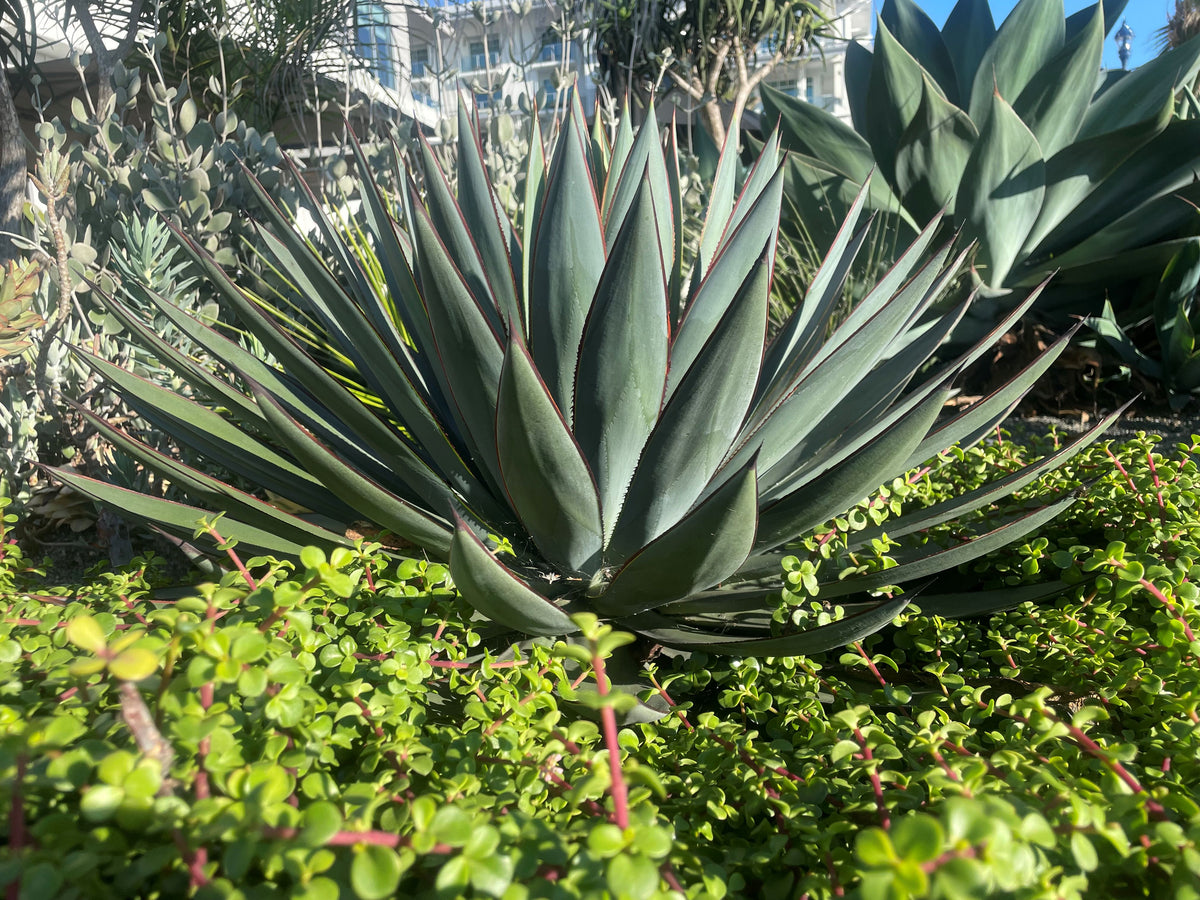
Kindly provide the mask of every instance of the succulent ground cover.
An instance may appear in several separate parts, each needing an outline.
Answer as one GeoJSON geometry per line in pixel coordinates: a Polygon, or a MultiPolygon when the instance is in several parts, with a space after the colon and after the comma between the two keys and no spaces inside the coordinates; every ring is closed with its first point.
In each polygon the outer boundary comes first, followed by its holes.
{"type": "MultiPolygon", "coordinates": [[[[455,594],[445,566],[389,557],[370,546],[304,552],[297,563],[254,558],[228,545],[228,572],[219,582],[193,587],[160,585],[160,560],[142,559],[125,572],[99,571],[82,586],[51,587],[5,530],[0,580],[0,883],[12,897],[651,897],[1196,897],[1200,883],[1200,731],[1197,727],[1200,529],[1195,497],[1200,442],[1163,449],[1144,436],[1122,445],[1093,446],[1047,477],[1055,489],[1088,493],[1038,535],[973,565],[985,581],[1014,593],[1060,578],[1071,585],[1061,597],[989,617],[949,621],[908,608],[891,629],[840,650],[807,657],[727,659],[702,654],[652,656],[642,677],[672,711],[654,723],[617,724],[634,700],[609,688],[608,667],[628,638],[584,616],[572,644],[543,639],[511,650],[455,594]]],[[[788,566],[793,588],[776,599],[779,619],[836,620],[839,610],[805,593],[813,579],[855,566],[852,535],[869,523],[867,503],[822,529],[788,566]]],[[[932,504],[1055,449],[1055,435],[1028,445],[991,441],[905,479],[904,505],[932,504]]],[[[222,521],[205,526],[220,541],[222,521]]]]}

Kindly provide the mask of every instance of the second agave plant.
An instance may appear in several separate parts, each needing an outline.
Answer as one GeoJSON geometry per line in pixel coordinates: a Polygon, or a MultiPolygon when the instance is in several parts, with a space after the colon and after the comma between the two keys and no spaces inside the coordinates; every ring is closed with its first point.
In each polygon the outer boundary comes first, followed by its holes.
{"type": "Polygon", "coordinates": [[[939,423],[952,378],[985,351],[987,341],[933,371],[924,367],[964,310],[929,323],[928,312],[959,271],[949,245],[933,247],[934,222],[835,330],[830,325],[847,269],[864,239],[857,202],[793,317],[769,341],[767,308],[784,180],[774,140],[745,174],[732,151],[722,155],[691,270],[685,271],[678,155],[650,117],[637,134],[624,119],[612,143],[588,133],[577,100],[550,155],[534,129],[520,219],[508,220],[489,181],[475,123],[461,111],[456,197],[426,146],[421,149],[424,180],[397,199],[376,189],[358,148],[362,214],[349,230],[325,215],[311,197],[318,232],[306,239],[261,188],[261,243],[287,281],[282,300],[263,301],[189,242],[194,257],[221,296],[275,362],[268,365],[231,336],[146,295],[217,366],[203,366],[173,349],[118,301],[112,312],[191,387],[187,399],[97,358],[89,362],[151,423],[262,492],[255,496],[177,462],[106,422],[95,422],[111,439],[195,500],[193,507],[61,472],[73,487],[188,536],[206,510],[223,510],[221,536],[274,552],[294,553],[305,544],[346,544],[346,525],[364,519],[408,541],[408,552],[446,559],[462,596],[481,614],[520,633],[571,634],[573,612],[587,611],[663,644],[737,654],[800,653],[843,644],[887,624],[908,602],[885,589],[953,567],[1031,531],[1070,503],[1071,496],[1023,510],[954,547],[925,542],[923,531],[1004,498],[1079,450],[1096,430],[1043,461],[963,496],[908,512],[888,524],[898,566],[821,586],[822,596],[862,601],[845,620],[792,634],[772,626],[767,594],[789,544],[869,496],[882,484],[956,442],[977,440],[1004,417],[1065,344],[1065,338],[1004,388],[939,423]],[[293,515],[260,497],[283,498],[309,512],[293,515]]]}

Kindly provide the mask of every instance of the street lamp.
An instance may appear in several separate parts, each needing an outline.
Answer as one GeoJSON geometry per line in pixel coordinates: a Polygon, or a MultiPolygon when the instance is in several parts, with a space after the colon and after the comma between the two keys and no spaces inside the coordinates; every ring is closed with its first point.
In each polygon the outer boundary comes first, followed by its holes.
{"type": "Polygon", "coordinates": [[[1114,37],[1117,46],[1119,58],[1123,69],[1126,69],[1131,52],[1132,40],[1135,35],[1128,25],[1127,20],[1123,20],[1122,26],[1116,33],[1114,37]]]}

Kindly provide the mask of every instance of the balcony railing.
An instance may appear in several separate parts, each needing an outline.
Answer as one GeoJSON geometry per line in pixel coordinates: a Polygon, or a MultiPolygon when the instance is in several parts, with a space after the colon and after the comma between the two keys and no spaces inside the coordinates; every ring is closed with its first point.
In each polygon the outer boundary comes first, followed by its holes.
{"type": "MultiPolygon", "coordinates": [[[[560,43],[544,44],[533,61],[534,64],[551,63],[559,64],[563,62],[564,56],[564,46],[560,43]]],[[[569,62],[574,63],[578,61],[578,46],[573,43],[569,46],[566,57],[569,62]]]]}
{"type": "Polygon", "coordinates": [[[499,64],[500,56],[498,51],[492,51],[485,55],[484,53],[468,54],[462,58],[462,70],[465,72],[477,71],[496,66],[499,64]]]}
{"type": "Polygon", "coordinates": [[[478,93],[474,95],[475,97],[477,108],[481,110],[486,110],[502,103],[503,99],[502,91],[498,90],[490,94],[486,93],[478,93]]]}
{"type": "Polygon", "coordinates": [[[428,92],[413,90],[412,96],[415,103],[422,104],[436,110],[440,108],[440,102],[428,92]]]}

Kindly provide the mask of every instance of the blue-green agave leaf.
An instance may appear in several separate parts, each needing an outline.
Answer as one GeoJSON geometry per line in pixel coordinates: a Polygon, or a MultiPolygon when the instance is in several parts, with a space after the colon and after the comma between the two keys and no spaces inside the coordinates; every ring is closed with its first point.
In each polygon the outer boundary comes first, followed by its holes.
{"type": "Polygon", "coordinates": [[[942,38],[955,70],[958,89],[957,94],[964,108],[968,105],[973,84],[981,62],[995,38],[996,30],[989,4],[975,0],[958,0],[945,22],[942,31],[942,38]]]}
{"type": "Polygon", "coordinates": [[[521,633],[553,636],[573,633],[578,630],[567,614],[552,602],[538,594],[487,550],[467,525],[460,519],[457,524],[451,545],[450,566],[455,585],[465,601],[487,618],[521,633]]]}
{"type": "Polygon", "coordinates": [[[1100,315],[1085,317],[1083,324],[1097,333],[1125,364],[1149,377],[1162,379],[1164,368],[1160,362],[1149,357],[1135,344],[1118,322],[1110,300],[1106,299],[1100,315]]]}
{"type": "Polygon", "coordinates": [[[1024,369],[989,395],[973,404],[931,432],[908,459],[905,468],[911,468],[929,459],[936,454],[963,440],[968,435],[987,430],[999,423],[1039,377],[1052,365],[1078,330],[1078,325],[1060,338],[1024,369]]]}
{"type": "Polygon", "coordinates": [[[764,387],[777,381],[784,367],[799,372],[808,362],[825,336],[834,311],[841,296],[845,280],[856,257],[869,232],[867,228],[855,230],[870,189],[864,185],[858,192],[820,266],[810,282],[805,295],[768,349],[760,383],[764,387]]]}
{"type": "Polygon", "coordinates": [[[510,260],[512,246],[511,225],[495,194],[487,171],[477,128],[473,128],[468,112],[469,104],[460,92],[458,107],[458,201],[462,218],[477,248],[499,311],[510,329],[522,321],[523,310],[519,307],[515,277],[510,260]]]}
{"type": "Polygon", "coordinates": [[[975,126],[961,109],[945,99],[927,76],[924,80],[921,102],[914,117],[900,138],[895,161],[896,186],[907,207],[923,220],[931,219],[942,210],[953,213],[965,166],[980,135],[975,126]]]}
{"type": "Polygon", "coordinates": [[[663,280],[663,262],[650,184],[643,183],[606,264],[582,337],[574,403],[576,414],[575,436],[596,477],[606,535],[610,534],[647,438],[659,417],[667,375],[669,332],[667,287],[663,280]]]}
{"type": "MultiPolygon", "coordinates": [[[[1140,224],[1144,235],[1148,227],[1160,224],[1145,212],[1145,204],[1155,199],[1168,198],[1193,184],[1200,176],[1200,163],[1194,150],[1200,141],[1200,120],[1174,120],[1156,135],[1147,134],[1148,140],[1131,152],[1124,162],[1106,173],[1102,181],[1088,185],[1092,190],[1077,200],[1074,207],[1049,234],[1044,237],[1030,255],[1036,258],[1054,256],[1056,266],[1062,266],[1061,256],[1078,251],[1079,247],[1127,214],[1136,213],[1134,221],[1140,224]]],[[[1119,245],[1113,243],[1114,252],[1148,241],[1136,240],[1119,245]]]]}
{"type": "Polygon", "coordinates": [[[1121,78],[1092,104],[1079,133],[1081,138],[1093,137],[1157,117],[1164,94],[1174,95],[1178,88],[1193,81],[1200,66],[1200,35],[1148,61],[1121,78]]]}
{"type": "MultiPolygon", "coordinates": [[[[1027,238],[1022,254],[1030,262],[1047,255],[1049,248],[1057,249],[1071,244],[1052,234],[1094,190],[1101,189],[1116,170],[1124,164],[1137,165],[1143,148],[1163,132],[1174,117],[1171,97],[1164,97],[1157,118],[1096,137],[1076,141],[1047,160],[1046,167],[1046,190],[1037,222],[1027,238]]],[[[1140,192],[1141,182],[1131,169],[1129,182],[1121,178],[1122,189],[1127,197],[1129,191],[1140,192]]],[[[1080,222],[1080,233],[1087,235],[1103,224],[1090,216],[1080,222]]],[[[1151,171],[1156,174],[1162,174],[1162,165],[1156,165],[1151,171]]]]}
{"type": "MultiPolygon", "coordinates": [[[[528,237],[534,235],[536,226],[545,198],[547,164],[540,123],[536,114],[530,117],[530,148],[526,166],[524,188],[524,204],[522,212],[522,225],[521,234],[528,237]]],[[[528,304],[531,293],[531,279],[532,247],[524,247],[522,257],[522,321],[526,323],[526,333],[528,328],[529,316],[528,304]]]]}
{"type": "Polygon", "coordinates": [[[847,44],[844,72],[845,84],[852,123],[857,134],[866,134],[866,129],[869,118],[868,101],[870,90],[870,82],[873,65],[873,52],[855,39],[847,44]]]}
{"type": "MultiPolygon", "coordinates": [[[[1195,223],[1197,209],[1200,205],[1200,179],[1193,178],[1189,183],[1145,202],[1135,209],[1108,223],[1075,246],[1053,257],[1053,263],[1065,270],[1104,262],[1117,258],[1130,248],[1172,238],[1182,233],[1185,228],[1195,223]]],[[[1200,160],[1191,171],[1200,176],[1200,160]]],[[[1125,274],[1127,278],[1139,274],[1131,268],[1125,274]]]]}
{"type": "MultiPolygon", "coordinates": [[[[446,520],[430,514],[401,497],[381,487],[371,479],[347,465],[345,461],[320,442],[315,435],[299,423],[270,395],[258,386],[251,384],[256,400],[279,440],[299,461],[347,504],[374,522],[442,558],[449,554],[451,530],[446,520]]],[[[449,499],[444,505],[448,516],[449,499]]]]}
{"type": "Polygon", "coordinates": [[[579,571],[598,560],[603,540],[599,499],[595,480],[582,452],[519,335],[511,334],[500,379],[496,421],[496,443],[504,485],[513,508],[545,559],[568,570],[579,571]]]}
{"type": "Polygon", "coordinates": [[[968,111],[973,122],[982,124],[995,113],[992,95],[999,94],[1008,105],[1014,103],[1035,76],[1059,51],[1064,43],[1065,29],[1062,0],[1021,0],[1001,25],[979,64],[970,93],[968,111]]]}
{"type": "Polygon", "coordinates": [[[764,83],[760,88],[763,105],[763,121],[766,126],[778,127],[782,149],[800,153],[826,162],[841,174],[858,184],[864,184],[875,164],[871,147],[861,135],[837,117],[815,105],[792,98],[764,83]]]}
{"type": "MultiPolygon", "coordinates": [[[[730,220],[735,200],[738,165],[738,155],[734,141],[726,141],[719,154],[717,166],[708,190],[705,220],[702,229],[695,267],[692,277],[693,285],[698,285],[707,274],[719,247],[724,243],[727,224],[730,220]]],[[[768,107],[764,106],[764,115],[771,118],[768,107]]],[[[771,89],[763,85],[764,92],[771,89]]]]}
{"type": "Polygon", "coordinates": [[[1045,162],[1035,137],[999,93],[993,92],[987,121],[963,172],[962,185],[956,210],[964,222],[966,236],[980,240],[979,262],[986,268],[982,274],[987,284],[997,287],[1002,286],[1039,215],[1045,191],[1045,162]]]}
{"type": "Polygon", "coordinates": [[[433,347],[432,334],[411,266],[411,245],[407,244],[408,237],[399,235],[389,205],[372,175],[370,165],[357,140],[351,132],[351,146],[358,171],[363,214],[370,234],[374,236],[374,248],[387,285],[389,304],[377,303],[369,304],[365,311],[394,354],[411,359],[411,367],[420,375],[414,382],[428,395],[438,384],[434,371],[435,362],[425,355],[413,352],[397,332],[391,320],[391,309],[418,346],[433,347]]]}
{"type": "MultiPolygon", "coordinates": [[[[119,450],[186,491],[190,497],[206,504],[211,509],[227,511],[233,518],[247,525],[267,531],[301,546],[318,541],[324,544],[339,544],[349,542],[341,535],[281,510],[152,448],[78,405],[73,404],[83,417],[119,450]]],[[[308,483],[297,482],[292,489],[279,494],[310,510],[346,522],[355,521],[355,512],[325,491],[325,497],[308,494],[315,481],[307,476],[308,483]]]]}
{"type": "Polygon", "coordinates": [[[239,474],[250,481],[306,507],[329,514],[345,512],[348,508],[307,472],[248,432],[244,427],[217,412],[82,350],[76,349],[76,356],[117,389],[134,410],[153,425],[188,445],[208,459],[239,474]]]}
{"type": "Polygon", "coordinates": [[[699,287],[682,320],[671,349],[671,366],[667,381],[667,395],[673,396],[680,383],[726,313],[730,305],[764,253],[773,257],[784,178],[782,169],[777,169],[773,180],[761,194],[752,209],[720,248],[719,253],[699,287]]]}
{"type": "Polygon", "coordinates": [[[671,647],[696,650],[726,656],[779,656],[810,655],[848,645],[880,630],[904,610],[911,600],[910,595],[883,601],[866,611],[800,633],[775,637],[747,638],[732,641],[717,633],[673,625],[669,618],[647,613],[627,623],[648,638],[671,647]]]}
{"type": "Polygon", "coordinates": [[[1192,337],[1186,314],[1191,299],[1200,285],[1200,239],[1192,239],[1172,259],[1162,277],[1156,292],[1154,303],[1154,315],[1159,341],[1165,352],[1164,362],[1169,369],[1175,369],[1181,366],[1190,353],[1192,337]],[[1177,336],[1176,332],[1186,328],[1186,333],[1177,336]],[[1177,337],[1185,338],[1181,342],[1177,337]]]}
{"type": "Polygon", "coordinates": [[[868,92],[869,117],[864,132],[872,148],[877,165],[889,183],[895,183],[896,153],[904,133],[917,114],[921,101],[925,79],[923,70],[917,61],[895,38],[884,22],[878,22],[873,61],[868,92]]]}
{"type": "Polygon", "coordinates": [[[674,225],[667,165],[662,146],[661,134],[652,105],[647,111],[646,117],[622,166],[610,206],[605,210],[605,244],[611,250],[643,183],[648,183],[659,231],[659,244],[665,254],[674,244],[674,225]]]}
{"type": "MultiPolygon", "coordinates": [[[[198,257],[221,293],[248,323],[253,324],[255,334],[286,368],[287,374],[270,366],[249,351],[195,319],[170,302],[150,294],[145,295],[176,327],[242,378],[260,384],[288,408],[289,412],[357,465],[370,467],[374,477],[385,479],[398,476],[430,504],[440,504],[445,496],[447,480],[463,497],[466,503],[482,515],[495,516],[498,508],[494,498],[469,470],[423,406],[424,418],[416,416],[406,422],[416,437],[429,436],[422,449],[436,462],[431,464],[305,353],[273,320],[267,318],[210,259],[198,257]]],[[[257,405],[253,415],[264,422],[257,405]]]]}
{"type": "Polygon", "coordinates": [[[606,260],[605,245],[598,204],[589,169],[581,108],[575,95],[548,178],[545,197],[532,254],[529,333],[528,342],[537,365],[566,421],[571,425],[573,413],[570,406],[583,327],[606,260]]]}
{"type": "MultiPolygon", "coordinates": [[[[1128,0],[1105,0],[1097,5],[1103,9],[1103,33],[1107,34],[1114,28],[1127,5],[1128,0]]],[[[1089,26],[1094,7],[1087,7],[1067,16],[1065,26],[1066,40],[1070,40],[1089,26]]]]}
{"type": "Polygon", "coordinates": [[[1010,519],[989,531],[949,547],[926,545],[908,555],[892,554],[901,564],[891,568],[821,584],[818,593],[825,600],[940,575],[1032,533],[1061,513],[1083,495],[1082,491],[1068,493],[1054,501],[1010,519]]]}
{"type": "MultiPolygon", "coordinates": [[[[286,375],[263,362],[253,354],[189,316],[168,301],[156,302],[159,312],[168,317],[173,324],[241,376],[253,380],[290,405],[293,413],[317,404],[325,410],[337,410],[337,417],[384,459],[395,456],[400,467],[414,452],[381,422],[375,415],[324,369],[287,332],[236,285],[225,271],[191,239],[177,231],[176,235],[199,268],[281,366],[286,375]],[[314,398],[308,400],[297,389],[297,381],[314,398]]],[[[476,506],[488,503],[488,492],[463,460],[460,445],[453,443],[412,385],[410,393],[394,388],[391,397],[397,401],[396,410],[417,442],[445,478],[476,506]]],[[[329,419],[327,412],[314,418],[329,419]]]]}
{"type": "Polygon", "coordinates": [[[864,546],[883,533],[894,539],[947,522],[962,513],[984,508],[1026,486],[1047,473],[1059,467],[1095,441],[1120,417],[1130,404],[1126,403],[1119,409],[1100,420],[1096,425],[1055,452],[1018,470],[958,496],[926,507],[909,511],[881,526],[869,528],[854,535],[853,546],[864,546]]]}
{"type": "Polygon", "coordinates": [[[473,452],[472,456],[484,466],[483,474],[490,476],[494,484],[499,482],[495,443],[496,394],[503,355],[502,337],[468,288],[425,211],[418,207],[414,217],[414,240],[418,253],[418,271],[438,356],[448,384],[462,435],[473,452]]]}
{"type": "Polygon", "coordinates": [[[1095,76],[1101,65],[1104,38],[1102,10],[1097,6],[1088,26],[1061,49],[1032,79],[1013,104],[1014,111],[1033,133],[1047,159],[1071,144],[1081,127],[1092,101],[1095,76]]]}
{"type": "Polygon", "coordinates": [[[880,19],[896,39],[933,79],[937,83],[944,98],[954,105],[966,105],[960,98],[954,64],[942,35],[930,17],[911,0],[886,0],[879,15],[880,19]]]}
{"type": "MultiPolygon", "coordinates": [[[[262,418],[255,404],[239,390],[217,376],[208,368],[181,352],[162,337],[128,306],[107,294],[97,284],[90,286],[94,296],[98,297],[107,312],[111,314],[148,349],[154,354],[155,358],[164,362],[175,372],[182,376],[193,388],[230,410],[243,422],[261,424],[262,418]]],[[[140,284],[132,283],[124,287],[127,293],[139,298],[145,305],[156,306],[170,302],[140,284]]]]}
{"type": "Polygon", "coordinates": [[[617,123],[610,161],[605,178],[602,208],[603,218],[605,222],[610,218],[613,203],[617,188],[626,168],[627,161],[635,140],[635,136],[632,125],[633,118],[630,114],[627,96],[622,103],[622,111],[617,123]]]}
{"type": "Polygon", "coordinates": [[[737,452],[731,456],[729,465],[739,465],[752,453],[760,453],[760,468],[766,472],[788,455],[824,417],[842,401],[887,352],[893,341],[933,300],[928,289],[936,280],[950,248],[948,243],[926,261],[917,277],[865,322],[853,321],[858,317],[853,313],[823,346],[820,354],[797,376],[781,382],[758,404],[738,439],[737,452]],[[836,343],[833,351],[824,352],[836,343]]]}
{"type": "MultiPolygon", "coordinates": [[[[498,300],[498,288],[492,284],[493,279],[499,281],[505,277],[511,282],[511,271],[506,261],[504,267],[510,274],[489,271],[473,236],[464,214],[451,190],[449,182],[426,140],[422,137],[420,142],[422,165],[425,173],[424,186],[425,205],[420,205],[415,188],[410,187],[416,220],[420,220],[422,212],[427,216],[445,249],[444,255],[453,261],[465,288],[473,298],[478,308],[496,333],[504,332],[508,325],[498,300]]],[[[423,272],[424,253],[414,234],[418,273],[423,272]]],[[[429,299],[426,296],[426,313],[431,316],[429,299]]]]}
{"type": "Polygon", "coordinates": [[[924,594],[918,599],[920,611],[923,615],[954,619],[991,615],[995,613],[1014,608],[1026,602],[1038,602],[1058,596],[1066,592],[1070,587],[1060,579],[1042,584],[1012,586],[988,590],[928,595],[924,594]]]}
{"type": "Polygon", "coordinates": [[[928,433],[942,407],[952,392],[944,387],[880,433],[843,454],[843,458],[827,468],[822,467],[812,470],[806,479],[784,496],[766,505],[762,510],[756,547],[765,550],[795,538],[867,498],[879,487],[904,472],[907,459],[928,433]]]}
{"type": "Polygon", "coordinates": [[[772,189],[776,172],[780,164],[780,136],[778,130],[774,130],[767,138],[753,164],[747,173],[740,193],[735,203],[733,212],[725,231],[725,235],[732,235],[749,215],[757,208],[758,200],[767,192],[772,189]]]}
{"type": "Polygon", "coordinates": [[[678,522],[694,504],[720,466],[740,428],[751,399],[760,370],[766,326],[772,254],[763,252],[720,322],[667,403],[640,459],[605,557],[614,560],[625,559],[678,522]]]}
{"type": "Polygon", "coordinates": [[[755,466],[753,462],[734,474],[675,525],[623,564],[596,603],[596,608],[602,615],[625,616],[653,609],[711,587],[734,574],[746,559],[754,542],[757,520],[757,495],[755,466]]]}
{"type": "MultiPolygon", "coordinates": [[[[379,301],[358,261],[349,251],[316,198],[304,187],[309,203],[309,209],[345,275],[351,295],[312,246],[295,228],[289,218],[257,180],[248,175],[248,181],[274,229],[257,228],[260,241],[279,264],[283,275],[303,297],[301,306],[312,311],[346,356],[351,359],[364,383],[395,408],[406,409],[417,403],[412,385],[422,381],[422,377],[389,315],[379,313],[379,301]],[[363,310],[375,310],[375,316],[365,315],[363,310]]],[[[294,176],[298,184],[305,185],[298,171],[294,176]]]]}
{"type": "MultiPolygon", "coordinates": [[[[141,521],[152,522],[176,535],[191,538],[202,519],[212,520],[216,515],[213,511],[151,496],[87,477],[66,469],[47,467],[47,471],[79,493],[141,521]]],[[[225,515],[216,526],[223,539],[232,540],[268,553],[297,557],[305,545],[314,544],[326,547],[350,544],[348,540],[316,526],[311,526],[310,535],[301,543],[289,539],[274,527],[264,530],[225,515]]],[[[297,526],[305,526],[302,520],[296,519],[297,526]]]]}

